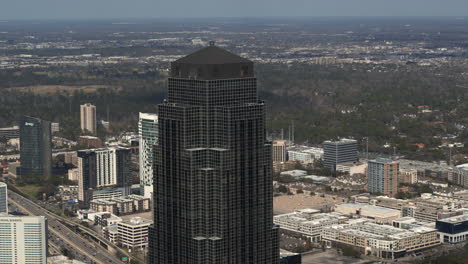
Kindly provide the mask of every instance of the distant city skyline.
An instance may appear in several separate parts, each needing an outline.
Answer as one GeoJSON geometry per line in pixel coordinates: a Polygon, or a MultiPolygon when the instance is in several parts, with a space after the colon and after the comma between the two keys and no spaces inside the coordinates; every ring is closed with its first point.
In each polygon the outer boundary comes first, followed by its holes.
{"type": "Polygon", "coordinates": [[[122,0],[109,0],[93,1],[89,0],[75,1],[44,0],[40,1],[28,0],[18,0],[3,3],[0,12],[0,20],[31,19],[95,19],[128,18],[182,17],[257,17],[280,16],[406,16],[468,16],[468,1],[462,0],[415,0],[407,1],[401,0],[387,1],[365,0],[356,1],[344,0],[292,0],[288,1],[274,0],[254,0],[250,1],[244,0],[237,1],[217,0],[207,0],[191,1],[187,0],[169,1],[138,0],[134,1],[122,0]]]}

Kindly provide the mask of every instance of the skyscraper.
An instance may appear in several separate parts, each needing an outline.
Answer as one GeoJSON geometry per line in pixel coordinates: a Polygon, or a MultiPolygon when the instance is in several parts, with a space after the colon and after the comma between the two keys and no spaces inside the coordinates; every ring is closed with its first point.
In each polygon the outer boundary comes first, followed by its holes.
{"type": "Polygon", "coordinates": [[[140,183],[142,194],[146,197],[151,198],[153,191],[153,146],[157,144],[158,136],[158,117],[156,114],[146,113],[139,113],[139,165],[140,183]]]}
{"type": "Polygon", "coordinates": [[[253,62],[211,44],[207,47],[172,63],[170,77],[168,81],[168,99],[158,107],[159,123],[159,137],[154,156],[154,227],[150,228],[149,245],[149,264],[214,264],[225,263],[248,264],[266,264],[279,263],[278,228],[273,223],[272,188],[272,145],[265,138],[265,103],[258,99],[253,62]]]}
{"type": "Polygon", "coordinates": [[[36,176],[40,176],[46,178],[51,175],[52,163],[52,154],[51,150],[52,146],[51,137],[51,122],[28,116],[24,116],[19,119],[20,135],[20,159],[21,163],[20,172],[21,177],[36,176]]]}
{"type": "Polygon", "coordinates": [[[338,141],[327,141],[323,142],[324,154],[323,159],[324,157],[324,166],[334,171],[336,170],[336,165],[341,163],[354,162],[358,162],[358,156],[357,141],[350,139],[342,139],[338,141]]]}
{"type": "Polygon", "coordinates": [[[129,195],[132,182],[131,183],[130,161],[130,149],[118,147],[116,148],[108,148],[85,150],[78,151],[78,184],[79,188],[78,193],[78,200],[87,206],[92,196],[94,191],[107,187],[121,188],[123,195],[129,195]]]}
{"type": "Polygon", "coordinates": [[[17,264],[35,263],[40,264],[47,264],[47,219],[43,216],[14,216],[0,215],[0,263],[17,264]]]}
{"type": "Polygon", "coordinates": [[[7,186],[4,182],[0,182],[0,214],[3,213],[8,213],[8,199],[7,186]]]}
{"type": "Polygon", "coordinates": [[[397,194],[398,190],[399,167],[399,163],[388,159],[377,158],[379,159],[368,161],[368,191],[371,193],[380,193],[388,196],[393,197],[397,194]]]}
{"type": "Polygon", "coordinates": [[[96,107],[93,105],[88,103],[83,105],[80,105],[80,110],[81,130],[85,132],[89,132],[92,134],[96,134],[97,130],[96,128],[97,124],[96,117],[96,107]]]}

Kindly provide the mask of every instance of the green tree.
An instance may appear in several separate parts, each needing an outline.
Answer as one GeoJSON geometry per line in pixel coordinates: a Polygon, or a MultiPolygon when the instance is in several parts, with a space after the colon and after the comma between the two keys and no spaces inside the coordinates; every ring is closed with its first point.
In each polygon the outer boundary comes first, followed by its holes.
{"type": "Polygon", "coordinates": [[[280,185],[278,188],[278,192],[283,193],[287,193],[289,192],[289,188],[288,188],[284,185],[280,185]]]}
{"type": "Polygon", "coordinates": [[[348,256],[358,258],[361,256],[361,253],[357,250],[351,247],[344,247],[342,250],[344,256],[348,256]]]}

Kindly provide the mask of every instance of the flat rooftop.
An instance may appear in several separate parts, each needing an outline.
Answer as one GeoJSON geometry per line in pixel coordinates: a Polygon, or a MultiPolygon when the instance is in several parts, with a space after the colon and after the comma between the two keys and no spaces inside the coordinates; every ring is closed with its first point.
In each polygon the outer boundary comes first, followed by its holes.
{"type": "Polygon", "coordinates": [[[367,204],[355,203],[342,203],[344,204],[339,204],[339,206],[343,206],[351,208],[356,209],[356,210],[361,209],[361,211],[365,211],[378,214],[400,214],[400,211],[398,210],[388,208],[377,206],[367,204]]]}
{"type": "Polygon", "coordinates": [[[465,222],[468,221],[468,214],[463,215],[457,216],[456,216],[443,219],[437,221],[441,222],[448,223],[452,224],[465,222]]]}

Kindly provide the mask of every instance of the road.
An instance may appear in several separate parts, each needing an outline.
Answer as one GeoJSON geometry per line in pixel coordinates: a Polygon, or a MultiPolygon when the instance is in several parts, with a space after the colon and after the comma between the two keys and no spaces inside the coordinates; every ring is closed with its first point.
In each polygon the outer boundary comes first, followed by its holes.
{"type": "Polygon", "coordinates": [[[91,264],[95,263],[98,264],[115,264],[122,263],[119,259],[99,246],[96,246],[95,243],[85,239],[72,231],[63,224],[57,220],[56,216],[33,202],[9,190],[8,194],[9,202],[23,212],[31,215],[46,216],[48,221],[49,240],[57,246],[66,248],[75,255],[75,259],[91,264]]]}

